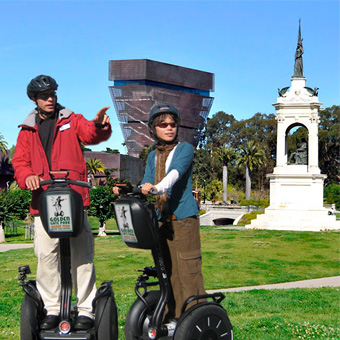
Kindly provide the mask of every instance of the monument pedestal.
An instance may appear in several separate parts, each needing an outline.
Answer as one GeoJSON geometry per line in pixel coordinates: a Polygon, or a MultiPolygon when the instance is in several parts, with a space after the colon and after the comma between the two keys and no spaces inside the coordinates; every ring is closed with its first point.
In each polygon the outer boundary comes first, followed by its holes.
{"type": "Polygon", "coordinates": [[[270,178],[270,206],[265,209],[265,214],[257,216],[257,219],[251,221],[250,225],[246,226],[246,228],[280,230],[311,231],[334,230],[340,230],[340,221],[336,221],[335,215],[328,215],[328,210],[323,207],[323,184],[326,176],[321,174],[314,174],[306,173],[303,165],[291,165],[281,169],[282,174],[274,173],[279,171],[276,167],[273,173],[267,176],[270,178]]]}

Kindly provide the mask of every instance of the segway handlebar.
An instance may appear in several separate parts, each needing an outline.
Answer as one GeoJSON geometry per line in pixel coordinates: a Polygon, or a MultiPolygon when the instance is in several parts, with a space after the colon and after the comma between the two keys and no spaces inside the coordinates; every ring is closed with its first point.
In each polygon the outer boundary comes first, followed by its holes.
{"type": "MultiPolygon", "coordinates": [[[[123,195],[132,194],[143,194],[141,186],[133,186],[129,184],[125,183],[121,184],[116,184],[116,185],[119,189],[119,193],[123,195]]],[[[158,190],[152,189],[149,191],[149,194],[154,195],[156,195],[158,190]]]]}
{"type": "Polygon", "coordinates": [[[48,180],[44,180],[40,181],[40,186],[49,185],[53,185],[66,186],[71,184],[83,187],[92,188],[92,184],[88,182],[76,180],[72,180],[67,178],[69,173],[68,171],[50,171],[49,173],[51,177],[52,178],[48,180]],[[55,175],[59,175],[64,177],[60,177],[56,178],[55,175]]]}

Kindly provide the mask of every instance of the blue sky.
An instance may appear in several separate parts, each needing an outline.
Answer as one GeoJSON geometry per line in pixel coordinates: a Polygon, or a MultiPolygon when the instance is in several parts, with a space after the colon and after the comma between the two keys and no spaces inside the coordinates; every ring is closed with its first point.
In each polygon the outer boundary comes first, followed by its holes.
{"type": "Polygon", "coordinates": [[[184,1],[0,1],[0,34],[1,38],[0,55],[0,132],[10,146],[15,145],[19,130],[18,126],[35,106],[26,95],[26,88],[30,79],[40,74],[52,75],[59,84],[58,101],[75,112],[81,113],[88,119],[92,119],[101,107],[110,105],[109,113],[113,127],[113,135],[107,142],[91,148],[99,152],[107,147],[125,152],[122,134],[108,88],[113,83],[108,80],[108,60],[123,59],[150,59],[215,73],[215,91],[210,94],[215,98],[210,116],[219,111],[224,111],[235,116],[238,120],[250,118],[256,113],[276,113],[272,105],[277,100],[277,88],[289,86],[294,69],[294,58],[298,34],[298,22],[301,17],[304,52],[304,73],[309,87],[319,87],[319,99],[325,107],[340,104],[339,1],[255,1],[184,1]]]}

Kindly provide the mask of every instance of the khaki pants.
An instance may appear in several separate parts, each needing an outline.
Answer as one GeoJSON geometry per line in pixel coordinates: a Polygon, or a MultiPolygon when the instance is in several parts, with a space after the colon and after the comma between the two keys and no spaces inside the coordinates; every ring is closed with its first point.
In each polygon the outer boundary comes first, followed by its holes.
{"type": "MultiPolygon", "coordinates": [[[[59,255],[59,240],[55,238],[50,238],[43,227],[40,216],[34,217],[35,232],[34,245],[35,253],[38,258],[37,275],[37,287],[43,300],[48,315],[59,315],[60,311],[60,297],[61,285],[59,255]]],[[[81,234],[75,238],[70,238],[72,279],[77,300],[77,304],[79,315],[87,316],[93,319],[92,310],[92,300],[94,299],[96,291],[95,280],[95,269],[93,264],[94,250],[94,240],[88,220],[86,212],[84,212],[84,228],[81,234]]]]}
{"type": "MultiPolygon", "coordinates": [[[[192,295],[199,295],[206,294],[201,269],[202,260],[201,255],[201,248],[199,228],[199,221],[197,217],[192,217],[184,219],[172,221],[172,225],[168,224],[160,224],[162,248],[162,252],[170,281],[172,289],[173,295],[171,294],[165,314],[165,320],[173,317],[177,318],[180,316],[182,307],[185,300],[192,295]]],[[[189,307],[194,303],[198,303],[196,301],[189,305],[189,307]]]]}

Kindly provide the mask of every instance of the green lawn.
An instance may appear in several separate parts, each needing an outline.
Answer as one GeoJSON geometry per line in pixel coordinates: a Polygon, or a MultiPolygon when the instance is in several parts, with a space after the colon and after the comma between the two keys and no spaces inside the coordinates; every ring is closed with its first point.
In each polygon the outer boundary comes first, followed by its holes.
{"type": "MultiPolygon", "coordinates": [[[[206,289],[216,289],[241,286],[274,283],[340,275],[339,261],[340,251],[340,234],[335,232],[298,232],[243,230],[220,230],[213,227],[201,227],[203,262],[203,271],[206,289]]],[[[227,311],[234,327],[235,339],[287,340],[292,339],[340,339],[340,326],[339,315],[340,309],[339,288],[321,288],[320,289],[262,290],[234,293],[227,293],[223,304],[227,311]]],[[[96,239],[95,261],[98,284],[106,280],[112,279],[119,312],[120,340],[124,339],[124,322],[127,311],[134,300],[134,287],[138,269],[153,264],[149,251],[129,248],[122,241],[120,236],[115,231],[115,225],[109,223],[110,236],[96,239]]],[[[21,265],[30,264],[34,276],[36,269],[36,259],[32,248],[1,253],[0,328],[0,339],[19,339],[19,331],[20,305],[23,295],[17,280],[17,268],[21,265]]]]}

